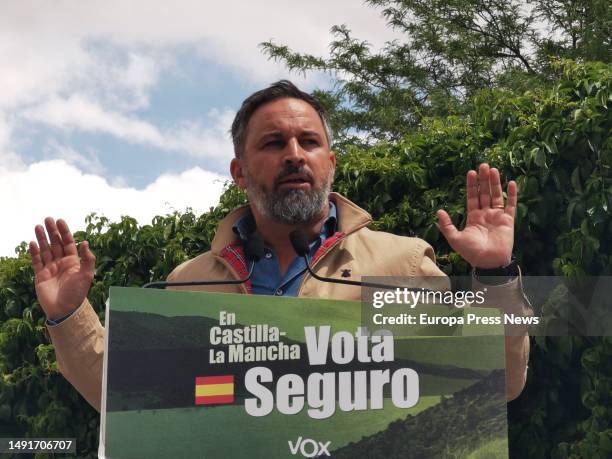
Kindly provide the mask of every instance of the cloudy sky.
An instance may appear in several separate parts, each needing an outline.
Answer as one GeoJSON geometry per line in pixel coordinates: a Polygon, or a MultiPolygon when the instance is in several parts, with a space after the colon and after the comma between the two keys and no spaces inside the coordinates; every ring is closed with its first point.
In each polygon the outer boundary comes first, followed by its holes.
{"type": "Polygon", "coordinates": [[[270,39],[298,50],[325,56],[330,39],[329,29],[335,24],[348,24],[357,36],[379,47],[392,37],[378,11],[364,6],[360,0],[315,0],[305,1],[278,0],[205,2],[201,1],[59,1],[51,2],[2,2],[0,21],[0,245],[0,256],[12,256],[20,241],[33,239],[33,226],[48,215],[65,218],[74,230],[84,227],[84,217],[94,211],[116,220],[121,214],[136,217],[140,223],[148,223],[154,215],[190,207],[200,213],[215,204],[227,179],[232,150],[227,132],[237,107],[246,95],[280,78],[290,78],[307,90],[330,85],[326,75],[290,75],[281,65],[268,61],[258,48],[259,43],[270,39]]]}

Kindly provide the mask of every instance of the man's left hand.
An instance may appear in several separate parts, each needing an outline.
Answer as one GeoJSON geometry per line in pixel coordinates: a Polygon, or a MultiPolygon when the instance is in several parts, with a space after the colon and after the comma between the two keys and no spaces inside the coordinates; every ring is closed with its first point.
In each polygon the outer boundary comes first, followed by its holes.
{"type": "Polygon", "coordinates": [[[437,215],[440,229],[452,248],[474,267],[485,269],[497,268],[508,265],[511,261],[514,237],[514,220],[517,204],[517,184],[513,181],[509,182],[507,188],[507,204],[504,203],[499,171],[495,168],[490,168],[488,164],[484,163],[479,166],[479,173],[471,169],[467,174],[467,221],[465,227],[461,232],[454,226],[447,212],[438,209],[437,215]]]}

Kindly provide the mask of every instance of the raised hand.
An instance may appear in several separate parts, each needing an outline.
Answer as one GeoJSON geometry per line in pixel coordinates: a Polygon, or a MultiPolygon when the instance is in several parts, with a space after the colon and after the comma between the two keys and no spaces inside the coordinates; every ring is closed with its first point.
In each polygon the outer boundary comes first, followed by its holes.
{"type": "Polygon", "coordinates": [[[80,244],[78,251],[73,237],[65,221],[59,219],[56,224],[53,218],[47,217],[44,222],[47,234],[41,225],[35,226],[35,232],[38,243],[32,241],[29,246],[35,277],[35,287],[39,303],[49,319],[54,320],[64,317],[72,312],[85,300],[93,279],[95,271],[95,257],[86,241],[80,244]]]}
{"type": "Polygon", "coordinates": [[[467,174],[467,221],[465,227],[461,232],[454,226],[447,212],[438,209],[437,215],[440,229],[452,248],[474,267],[487,269],[500,267],[508,265],[511,260],[514,238],[514,220],[517,203],[517,186],[514,181],[508,182],[507,193],[507,202],[504,206],[504,200],[499,171],[494,168],[490,168],[488,164],[481,164],[478,173],[471,169],[467,174]]]}

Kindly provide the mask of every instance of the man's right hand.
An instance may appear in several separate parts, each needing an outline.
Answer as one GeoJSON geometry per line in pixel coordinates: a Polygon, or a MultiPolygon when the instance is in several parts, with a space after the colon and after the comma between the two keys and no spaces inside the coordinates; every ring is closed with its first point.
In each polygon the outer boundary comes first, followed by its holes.
{"type": "Polygon", "coordinates": [[[69,315],[81,305],[86,297],[94,277],[95,271],[95,256],[91,251],[87,241],[80,243],[78,251],[73,237],[65,221],[59,219],[56,224],[53,218],[47,217],[44,222],[46,229],[39,225],[34,228],[38,244],[32,240],[29,247],[35,276],[35,287],[38,300],[49,320],[57,320],[69,315]]]}

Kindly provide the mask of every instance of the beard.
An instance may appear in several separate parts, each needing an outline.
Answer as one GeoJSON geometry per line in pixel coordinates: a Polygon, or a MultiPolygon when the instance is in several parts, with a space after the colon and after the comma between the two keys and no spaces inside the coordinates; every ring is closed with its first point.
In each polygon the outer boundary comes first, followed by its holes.
{"type": "Polygon", "coordinates": [[[262,215],[279,223],[291,225],[297,225],[314,223],[321,218],[327,204],[333,181],[333,169],[327,176],[323,178],[319,186],[316,186],[312,173],[303,166],[299,167],[288,165],[277,177],[274,182],[273,188],[270,192],[262,185],[254,183],[247,169],[243,170],[247,181],[247,193],[250,201],[262,215]],[[306,174],[312,184],[310,190],[301,190],[295,189],[279,190],[280,182],[290,174],[306,174]]]}

